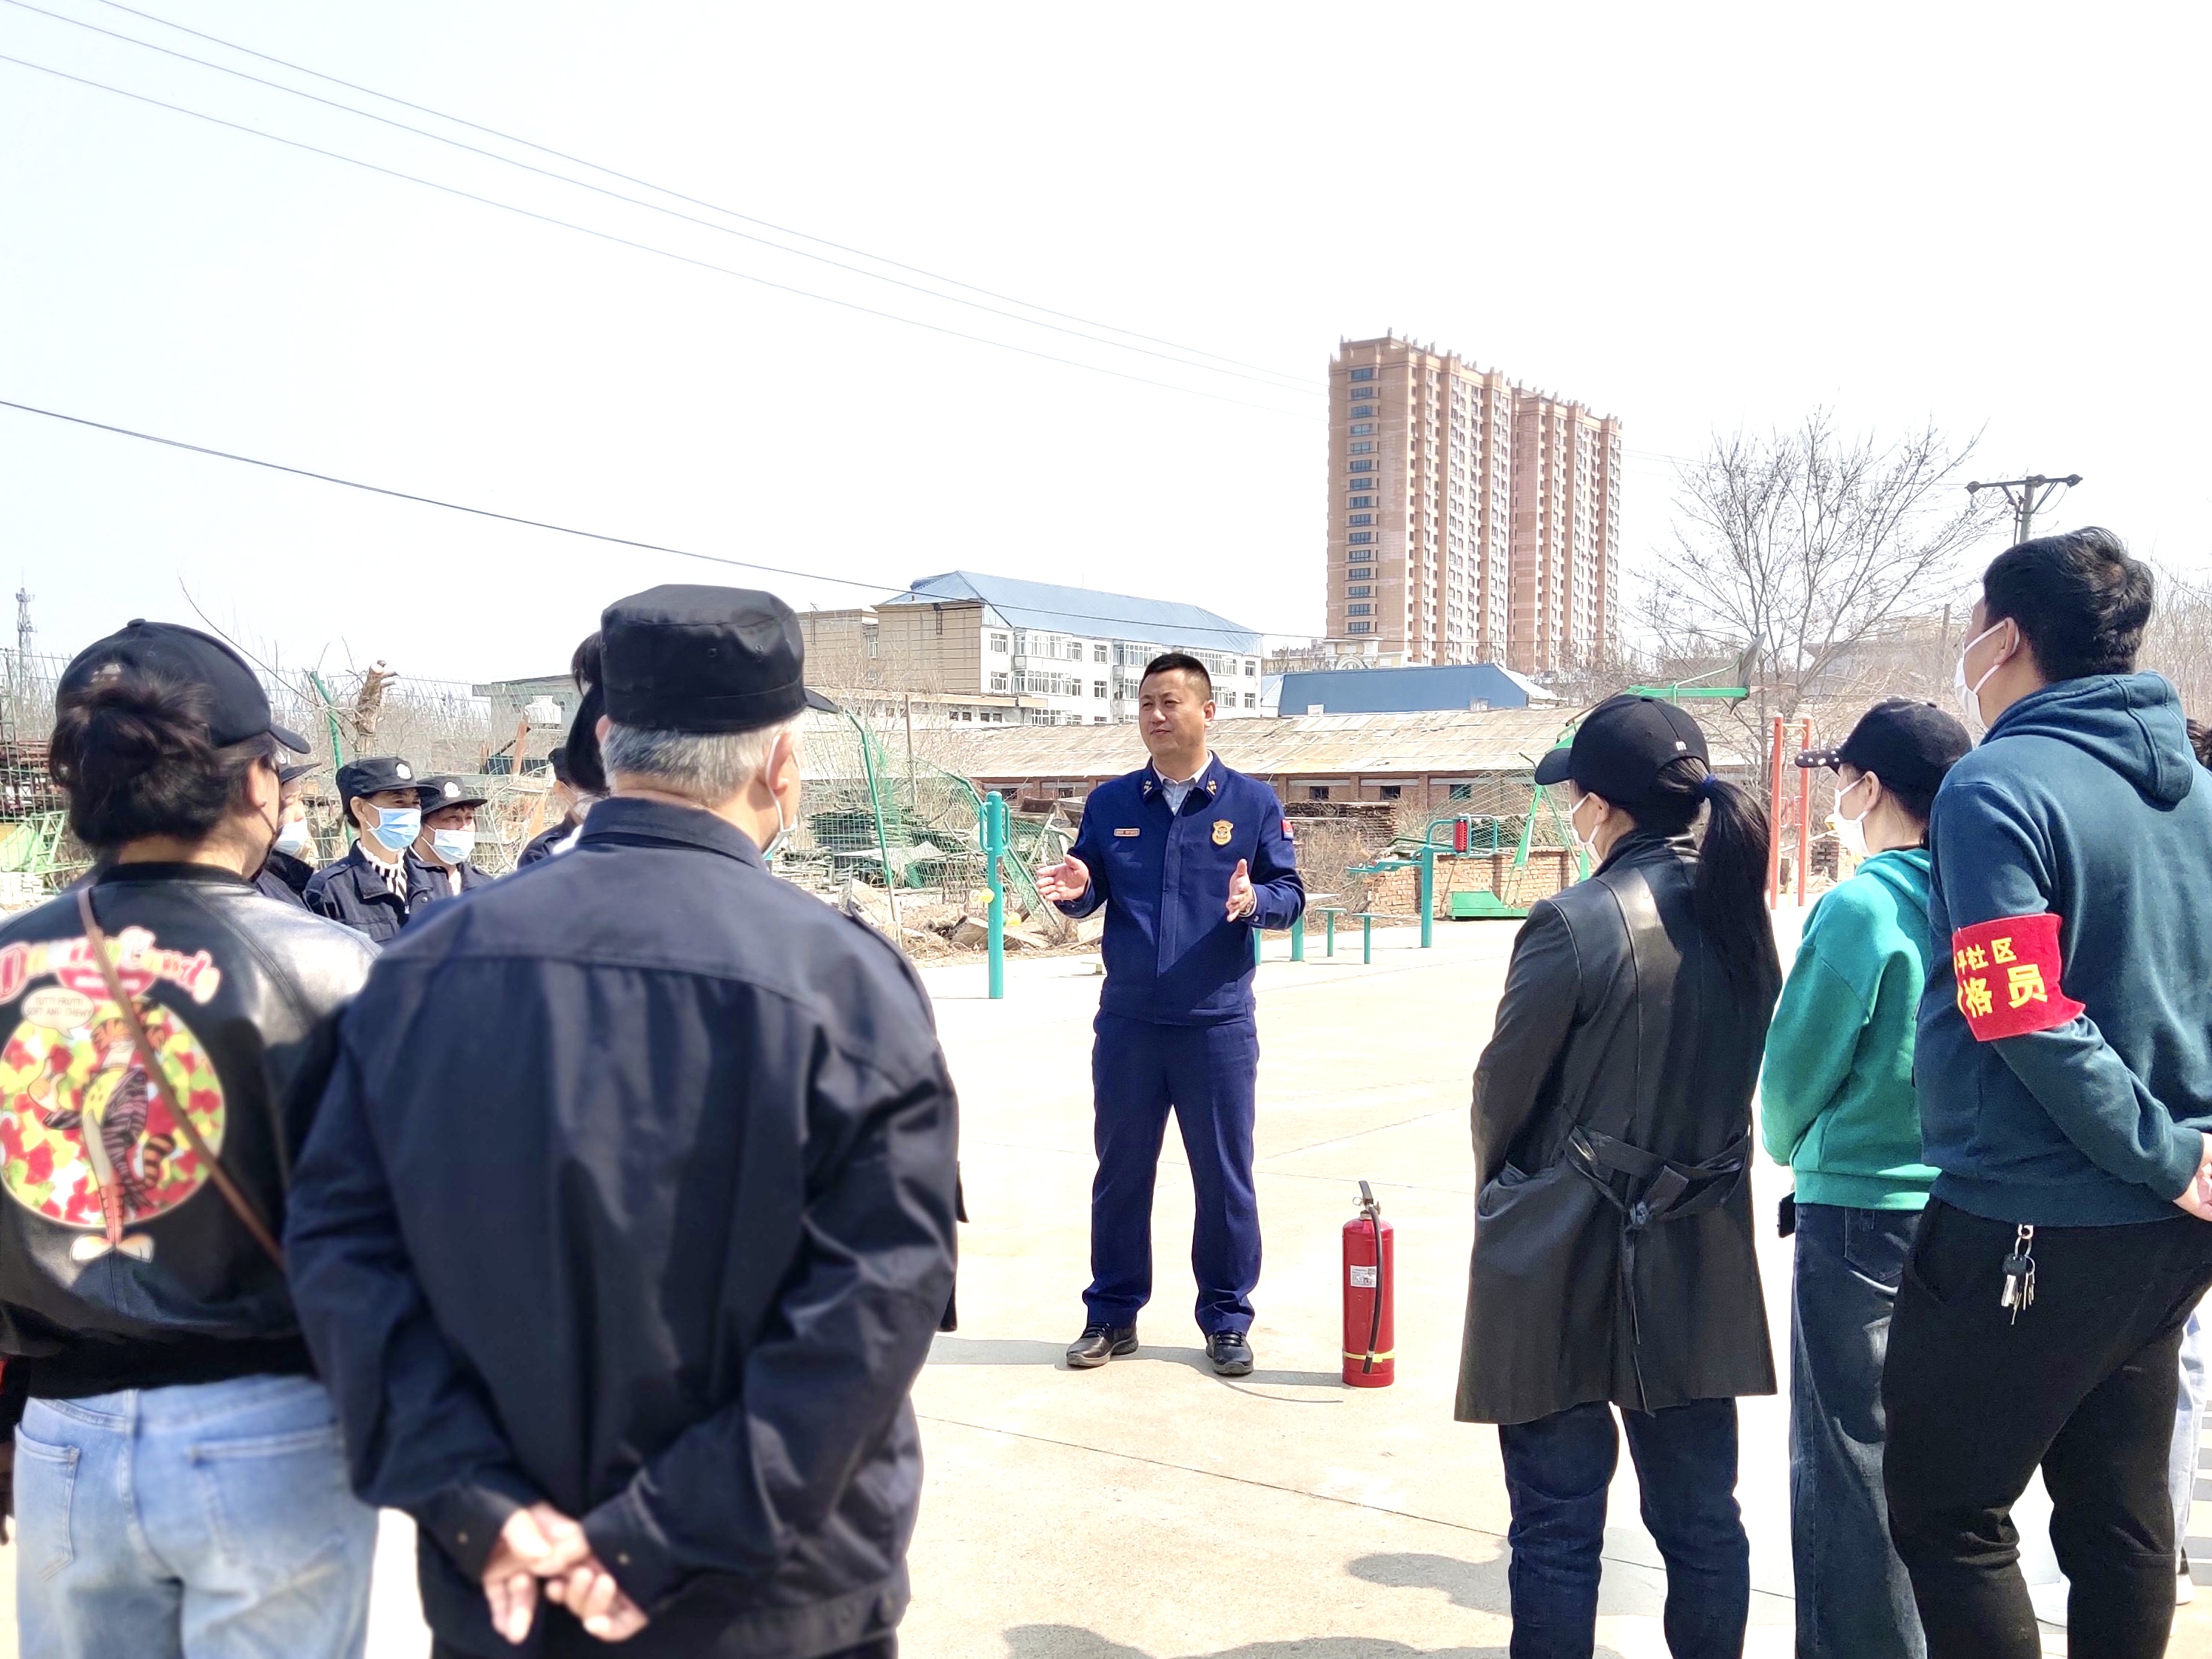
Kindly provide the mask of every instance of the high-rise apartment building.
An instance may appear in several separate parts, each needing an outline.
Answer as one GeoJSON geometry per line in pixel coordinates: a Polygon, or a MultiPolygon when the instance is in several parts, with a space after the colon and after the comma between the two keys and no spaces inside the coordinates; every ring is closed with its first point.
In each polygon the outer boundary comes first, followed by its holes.
{"type": "Polygon", "coordinates": [[[1620,424],[1576,405],[1525,391],[1449,353],[1390,337],[1343,343],[1331,367],[1330,503],[1328,628],[1332,637],[1374,645],[1382,657],[1410,664],[1498,661],[1523,672],[1547,672],[1603,656],[1612,646],[1616,592],[1620,424]]]}

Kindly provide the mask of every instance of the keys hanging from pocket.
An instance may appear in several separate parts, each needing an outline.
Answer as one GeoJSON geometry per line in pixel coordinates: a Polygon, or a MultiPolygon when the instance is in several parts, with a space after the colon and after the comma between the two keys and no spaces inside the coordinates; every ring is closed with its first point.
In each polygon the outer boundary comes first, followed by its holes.
{"type": "Polygon", "coordinates": [[[2000,1299],[2000,1309],[2010,1310],[2014,1325],[2021,1313],[2034,1302],[2036,1270],[2032,1254],[2034,1226],[2023,1224],[2018,1227],[2013,1251],[2003,1264],[2003,1279],[2000,1299]]]}

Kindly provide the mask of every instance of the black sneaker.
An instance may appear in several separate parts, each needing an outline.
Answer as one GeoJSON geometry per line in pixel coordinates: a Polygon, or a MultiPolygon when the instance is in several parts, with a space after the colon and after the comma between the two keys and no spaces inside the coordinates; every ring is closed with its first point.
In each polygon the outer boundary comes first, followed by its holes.
{"type": "Polygon", "coordinates": [[[1244,1332],[1225,1331],[1209,1335],[1206,1341],[1207,1355],[1217,1374],[1226,1376],[1240,1376],[1250,1374],[1254,1366],[1253,1352],[1244,1332]]]}
{"type": "Polygon", "coordinates": [[[1070,1369],[1091,1369],[1106,1364],[1110,1358],[1131,1355],[1137,1352],[1138,1345],[1135,1326],[1115,1327],[1095,1323],[1087,1325],[1078,1340],[1066,1349],[1066,1361],[1070,1369]]]}

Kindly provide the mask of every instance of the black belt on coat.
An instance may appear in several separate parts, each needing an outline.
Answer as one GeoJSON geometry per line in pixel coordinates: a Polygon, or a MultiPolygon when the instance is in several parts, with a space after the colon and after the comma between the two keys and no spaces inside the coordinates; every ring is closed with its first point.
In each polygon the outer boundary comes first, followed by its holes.
{"type": "Polygon", "coordinates": [[[1610,1135],[1578,1126],[1569,1133],[1564,1157],[1622,1215],[1623,1229],[1619,1273],[1620,1294],[1629,1313],[1632,1354],[1639,1397],[1644,1394],[1640,1359],[1641,1322],[1636,1282],[1637,1247],[1642,1232],[1649,1227],[1705,1213],[1718,1207],[1734,1194],[1748,1168],[1750,1136],[1747,1130],[1703,1163],[1689,1164],[1669,1160],[1610,1135]],[[1625,1176],[1637,1197],[1624,1200],[1610,1177],[1625,1176]]]}

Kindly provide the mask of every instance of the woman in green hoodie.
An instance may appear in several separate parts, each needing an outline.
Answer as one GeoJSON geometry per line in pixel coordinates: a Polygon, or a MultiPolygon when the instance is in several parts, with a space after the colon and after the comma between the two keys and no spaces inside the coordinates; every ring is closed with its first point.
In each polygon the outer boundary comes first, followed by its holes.
{"type": "Polygon", "coordinates": [[[1761,1135],[1769,1154],[1795,1170],[1796,1255],[1793,1288],[1790,1465],[1798,1659],[1919,1659],[1926,1652],[1908,1577],[1888,1538],[1881,1462],[1885,1430],[1880,1387],[1890,1316],[1918,1216],[1938,1171],[1923,1164],[1911,1071],[1917,1015],[1929,959],[1928,811],[1945,772],[1972,744],[1964,726],[1932,705],[1896,698],[1870,708],[1838,750],[1801,754],[1799,766],[1831,766],[1838,773],[1837,828],[1844,848],[1863,859],[1857,872],[1826,894],[1812,912],[1768,1033],[1761,1081],[1761,1135]]]}

